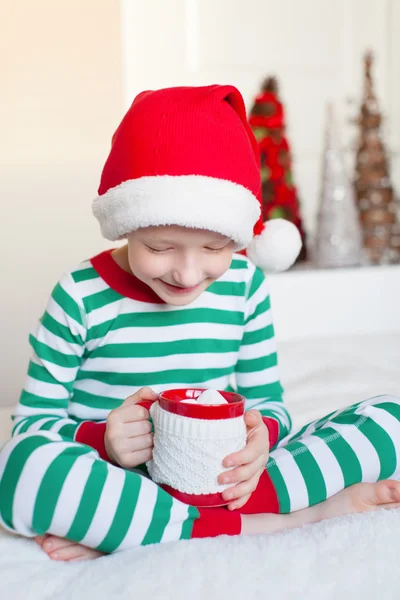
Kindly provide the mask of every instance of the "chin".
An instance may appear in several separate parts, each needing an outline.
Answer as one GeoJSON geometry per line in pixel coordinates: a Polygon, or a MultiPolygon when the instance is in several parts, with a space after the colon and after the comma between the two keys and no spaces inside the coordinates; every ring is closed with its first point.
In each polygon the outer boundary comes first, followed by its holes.
{"type": "Polygon", "coordinates": [[[184,298],[180,298],[168,297],[165,295],[166,296],[161,298],[166,303],[171,306],[184,306],[192,304],[197,298],[199,296],[184,298]]]}

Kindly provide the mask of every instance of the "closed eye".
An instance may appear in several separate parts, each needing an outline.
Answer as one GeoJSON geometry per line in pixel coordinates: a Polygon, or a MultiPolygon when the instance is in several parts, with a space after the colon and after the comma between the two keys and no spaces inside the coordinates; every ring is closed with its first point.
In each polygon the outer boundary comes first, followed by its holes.
{"type": "Polygon", "coordinates": [[[210,247],[205,246],[204,249],[208,251],[215,252],[220,252],[224,250],[227,246],[229,244],[225,245],[226,246],[216,248],[210,247]]]}
{"type": "Polygon", "coordinates": [[[155,254],[160,254],[168,252],[170,250],[172,250],[172,248],[161,249],[157,249],[146,245],[147,250],[155,254]]]}

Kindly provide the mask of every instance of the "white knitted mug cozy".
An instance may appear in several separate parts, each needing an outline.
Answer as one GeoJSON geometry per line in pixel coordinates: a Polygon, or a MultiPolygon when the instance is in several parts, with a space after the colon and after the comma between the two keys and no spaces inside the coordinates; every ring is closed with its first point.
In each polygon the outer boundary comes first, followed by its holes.
{"type": "MultiPolygon", "coordinates": [[[[153,481],[185,495],[212,495],[219,494],[230,486],[218,484],[218,476],[229,469],[223,467],[223,460],[229,455],[244,448],[246,444],[246,428],[244,420],[244,398],[235,393],[221,392],[223,404],[203,404],[195,401],[205,390],[171,390],[160,395],[159,400],[152,404],[150,411],[154,427],[154,443],[152,460],[147,463],[149,473],[153,481]]],[[[194,505],[197,498],[192,498],[194,505]]]]}

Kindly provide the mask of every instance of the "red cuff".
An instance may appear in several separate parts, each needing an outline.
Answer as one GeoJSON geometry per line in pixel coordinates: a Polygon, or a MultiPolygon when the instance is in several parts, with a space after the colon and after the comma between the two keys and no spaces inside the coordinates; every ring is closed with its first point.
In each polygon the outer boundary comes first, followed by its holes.
{"type": "Polygon", "coordinates": [[[221,535],[239,535],[241,532],[241,517],[239,513],[235,511],[230,511],[224,507],[219,508],[197,508],[200,514],[199,518],[195,520],[192,533],[192,538],[198,538],[215,537],[221,535]]]}
{"type": "Polygon", "coordinates": [[[277,514],[280,512],[278,495],[268,472],[265,469],[260,478],[257,487],[250,497],[246,504],[241,508],[237,509],[240,514],[249,514],[272,513],[277,514]]]}
{"type": "Polygon", "coordinates": [[[89,446],[93,448],[98,452],[100,457],[106,461],[111,462],[107,454],[105,447],[104,438],[106,427],[106,423],[99,423],[88,421],[81,424],[76,431],[75,436],[75,441],[89,446]]]}
{"type": "Polygon", "coordinates": [[[264,422],[268,429],[269,433],[269,438],[270,448],[272,448],[278,442],[279,436],[279,424],[277,420],[271,417],[262,417],[264,422]]]}

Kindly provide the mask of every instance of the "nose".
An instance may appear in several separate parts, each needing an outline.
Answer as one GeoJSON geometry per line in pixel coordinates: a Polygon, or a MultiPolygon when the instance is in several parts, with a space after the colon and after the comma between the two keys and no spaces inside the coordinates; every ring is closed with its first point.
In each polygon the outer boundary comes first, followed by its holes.
{"type": "Polygon", "coordinates": [[[194,256],[187,254],[185,254],[174,267],[172,274],[175,283],[182,287],[194,287],[204,279],[201,266],[198,261],[196,261],[194,256]]]}

